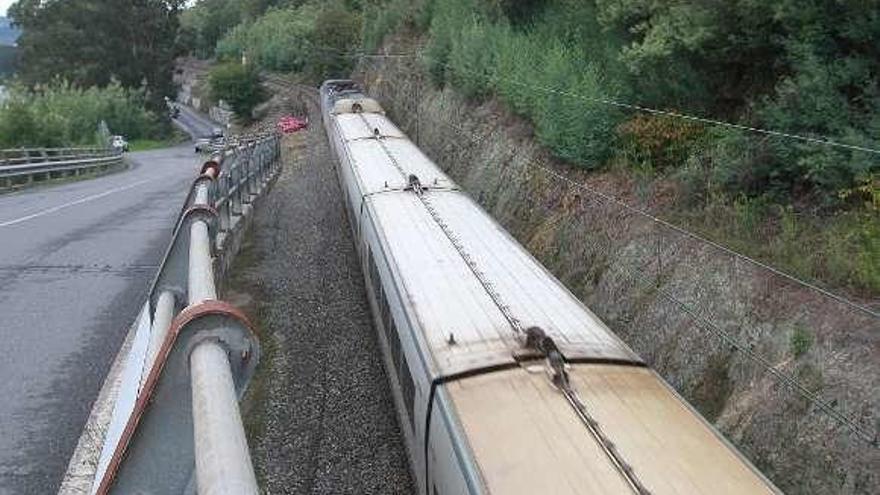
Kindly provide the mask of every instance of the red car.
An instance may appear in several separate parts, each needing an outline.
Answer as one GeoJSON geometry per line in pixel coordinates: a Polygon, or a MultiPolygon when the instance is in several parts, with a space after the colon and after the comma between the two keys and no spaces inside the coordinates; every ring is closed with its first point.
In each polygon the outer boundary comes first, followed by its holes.
{"type": "Polygon", "coordinates": [[[279,131],[285,134],[293,133],[306,128],[308,124],[307,118],[294,117],[292,116],[285,116],[278,120],[277,127],[279,131]]]}

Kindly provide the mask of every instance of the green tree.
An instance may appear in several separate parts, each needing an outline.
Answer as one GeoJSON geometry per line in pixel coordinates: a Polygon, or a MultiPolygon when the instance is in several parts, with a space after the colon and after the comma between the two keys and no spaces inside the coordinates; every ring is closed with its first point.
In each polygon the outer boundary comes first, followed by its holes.
{"type": "Polygon", "coordinates": [[[212,97],[218,100],[224,100],[229,104],[238,117],[246,120],[250,119],[254,108],[263,101],[264,95],[260,83],[259,74],[252,65],[244,65],[234,62],[229,62],[217,66],[210,72],[209,81],[212,97]]]}
{"type": "Polygon", "coordinates": [[[187,43],[186,47],[197,56],[204,57],[209,57],[213,54],[217,42],[244,19],[244,8],[239,0],[199,0],[194,6],[181,13],[180,20],[181,28],[187,43]]]}
{"type": "Polygon", "coordinates": [[[309,38],[312,45],[309,50],[309,58],[310,72],[319,79],[347,76],[351,69],[352,61],[343,55],[353,51],[356,47],[360,38],[361,24],[360,16],[337,5],[332,5],[322,9],[315,20],[314,29],[309,38]]]}
{"type": "Polygon", "coordinates": [[[107,0],[20,0],[10,7],[9,13],[15,24],[23,29],[19,44],[22,54],[20,75],[27,84],[45,83],[59,77],[81,87],[106,86],[113,80],[128,88],[144,88],[148,105],[157,110],[162,108],[164,97],[174,94],[172,78],[174,60],[179,53],[178,38],[178,13],[186,0],[145,0],[129,1],[107,0]]]}

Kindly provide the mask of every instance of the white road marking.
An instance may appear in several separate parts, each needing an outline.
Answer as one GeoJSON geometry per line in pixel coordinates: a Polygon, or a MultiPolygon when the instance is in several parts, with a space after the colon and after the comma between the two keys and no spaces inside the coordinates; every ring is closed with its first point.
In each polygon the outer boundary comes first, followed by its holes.
{"type": "Polygon", "coordinates": [[[133,188],[150,181],[154,179],[146,179],[100,193],[81,198],[61,205],[56,206],[25,216],[4,222],[0,223],[0,227],[5,227],[10,226],[59,211],[67,208],[91,201],[119,192],[133,188]]]}

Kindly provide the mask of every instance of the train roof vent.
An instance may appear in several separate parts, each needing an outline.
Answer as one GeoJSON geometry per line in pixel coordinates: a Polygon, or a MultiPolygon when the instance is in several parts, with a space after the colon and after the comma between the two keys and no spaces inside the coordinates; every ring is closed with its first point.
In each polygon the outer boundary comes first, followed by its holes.
{"type": "Polygon", "coordinates": [[[375,99],[360,96],[360,93],[354,93],[351,98],[343,95],[333,103],[332,114],[359,113],[371,113],[384,114],[385,112],[375,99]]]}
{"type": "Polygon", "coordinates": [[[410,189],[420,195],[423,191],[423,188],[419,179],[417,175],[413,174],[409,174],[407,181],[408,181],[408,185],[407,189],[410,189]]]}

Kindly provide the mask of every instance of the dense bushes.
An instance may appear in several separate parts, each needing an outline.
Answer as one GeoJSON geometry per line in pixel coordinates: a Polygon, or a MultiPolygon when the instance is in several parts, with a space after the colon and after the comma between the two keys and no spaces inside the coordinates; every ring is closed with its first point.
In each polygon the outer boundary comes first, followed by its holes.
{"type": "Polygon", "coordinates": [[[204,57],[213,56],[216,45],[231,30],[243,22],[250,22],[262,15],[271,8],[285,6],[296,6],[305,2],[301,0],[198,0],[193,7],[189,8],[181,14],[181,38],[182,44],[197,55],[204,57]]]}
{"type": "MultiPolygon", "coordinates": [[[[429,42],[424,53],[429,72],[437,84],[450,84],[469,97],[500,96],[509,106],[535,123],[539,139],[559,156],[588,168],[602,167],[612,156],[638,148],[640,111],[612,104],[609,100],[646,105],[679,112],[701,114],[741,124],[877,148],[880,123],[880,47],[871,41],[880,36],[880,14],[865,15],[857,6],[825,0],[756,3],[748,0],[708,5],[698,0],[671,3],[634,0],[535,0],[524,2],[469,0],[415,1],[413,18],[429,16],[429,42]]],[[[676,150],[677,165],[668,155],[640,154],[636,166],[657,169],[682,166],[690,160],[710,163],[712,182],[730,195],[769,196],[773,201],[821,208],[846,206],[840,198],[859,184],[874,183],[880,174],[878,155],[806,142],[705,126],[706,140],[670,137],[667,144],[676,150]]]]}
{"type": "Polygon", "coordinates": [[[589,23],[560,20],[553,26],[566,32],[566,36],[556,36],[546,30],[536,29],[524,32],[508,24],[497,10],[479,5],[471,0],[455,0],[450,2],[434,2],[430,30],[431,38],[425,54],[428,69],[437,83],[450,83],[470,97],[482,97],[495,93],[516,111],[528,117],[535,125],[538,138],[559,156],[588,168],[599,168],[610,157],[615,145],[615,129],[624,116],[619,110],[601,102],[619,95],[613,81],[606,81],[600,60],[591,60],[584,48],[591,48],[594,54],[600,43],[588,36],[589,23]]]}
{"type": "Polygon", "coordinates": [[[217,66],[212,69],[209,76],[209,83],[212,98],[218,101],[222,100],[228,103],[237,116],[246,120],[250,119],[253,110],[264,98],[259,76],[253,65],[246,65],[235,62],[229,62],[217,66]]]}
{"type": "Polygon", "coordinates": [[[104,88],[79,89],[64,83],[57,82],[47,86],[38,86],[34,91],[14,84],[9,90],[8,98],[0,104],[0,147],[54,147],[80,145],[106,145],[99,141],[98,129],[101,121],[105,121],[112,133],[125,135],[129,140],[156,136],[163,129],[155,115],[144,109],[144,92],[124,89],[116,82],[104,88]]]}
{"type": "Polygon", "coordinates": [[[263,69],[287,72],[303,72],[317,79],[346,76],[352,67],[352,58],[345,56],[352,52],[358,43],[361,29],[359,15],[335,4],[323,5],[309,3],[299,7],[271,9],[253,21],[241,23],[217,43],[216,54],[221,60],[237,59],[244,55],[249,62],[263,69]]]}
{"type": "Polygon", "coordinates": [[[273,10],[252,22],[240,24],[220,40],[216,47],[216,55],[222,59],[238,59],[243,53],[249,62],[269,70],[282,71],[302,71],[308,59],[308,50],[305,49],[316,22],[318,14],[318,8],[310,5],[295,9],[281,9],[273,10]]]}

